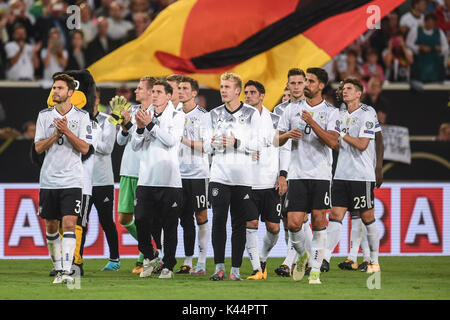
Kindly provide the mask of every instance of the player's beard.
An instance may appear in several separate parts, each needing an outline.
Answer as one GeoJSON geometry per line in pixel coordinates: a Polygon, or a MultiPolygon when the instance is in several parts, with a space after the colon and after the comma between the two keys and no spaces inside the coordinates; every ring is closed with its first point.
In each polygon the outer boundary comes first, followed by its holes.
{"type": "Polygon", "coordinates": [[[52,98],[54,102],[58,104],[65,103],[67,101],[68,97],[68,95],[67,94],[63,96],[57,95],[54,94],[52,98]]]}
{"type": "Polygon", "coordinates": [[[315,97],[317,95],[310,90],[305,88],[304,93],[305,97],[311,99],[315,97]]]}

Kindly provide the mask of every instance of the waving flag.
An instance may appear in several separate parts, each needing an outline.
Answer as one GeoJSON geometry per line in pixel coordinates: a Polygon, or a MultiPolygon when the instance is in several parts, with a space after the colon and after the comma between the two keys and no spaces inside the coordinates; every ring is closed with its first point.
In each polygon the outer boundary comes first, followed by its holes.
{"type": "Polygon", "coordinates": [[[136,80],[145,75],[160,77],[175,73],[188,75],[198,80],[201,84],[217,90],[220,84],[220,75],[227,71],[239,74],[245,80],[256,80],[266,85],[266,95],[265,104],[271,109],[280,97],[287,82],[287,73],[290,68],[296,67],[303,68],[322,66],[380,19],[406,0],[338,0],[229,0],[225,1],[209,0],[179,0],[162,11],[142,35],[111,53],[89,67],[96,82],[123,81],[136,80]]]}

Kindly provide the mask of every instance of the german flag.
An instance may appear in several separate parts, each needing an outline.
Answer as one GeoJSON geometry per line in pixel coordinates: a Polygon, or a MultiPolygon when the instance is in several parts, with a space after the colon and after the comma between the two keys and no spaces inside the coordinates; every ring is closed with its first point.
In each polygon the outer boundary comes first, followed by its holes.
{"type": "Polygon", "coordinates": [[[141,36],[119,48],[89,67],[96,82],[123,81],[136,80],[145,75],[160,77],[175,73],[188,75],[198,80],[201,84],[214,89],[220,89],[220,75],[224,72],[233,72],[238,74],[245,80],[257,80],[266,86],[266,98],[264,102],[267,107],[273,108],[282,93],[287,81],[287,71],[294,67],[303,68],[322,66],[383,17],[406,0],[397,0],[229,0],[225,1],[209,0],[180,0],[163,10],[141,36]]]}

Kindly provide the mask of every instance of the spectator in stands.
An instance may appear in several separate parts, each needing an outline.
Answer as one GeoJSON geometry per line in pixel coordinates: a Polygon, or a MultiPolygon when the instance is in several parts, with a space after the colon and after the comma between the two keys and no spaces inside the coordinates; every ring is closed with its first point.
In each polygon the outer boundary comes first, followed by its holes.
{"type": "Polygon", "coordinates": [[[35,21],[33,16],[29,15],[26,11],[26,6],[24,0],[11,0],[8,9],[2,19],[0,23],[6,30],[8,34],[9,39],[14,38],[12,37],[14,30],[14,24],[19,23],[25,27],[27,32],[27,40],[28,42],[32,39],[34,34],[33,25],[35,21]]]}
{"type": "Polygon", "coordinates": [[[41,52],[41,59],[44,67],[43,74],[43,79],[48,80],[52,80],[53,74],[65,70],[67,65],[68,59],[68,53],[63,44],[60,34],[56,28],[52,28],[49,32],[47,43],[47,47],[43,48],[41,52]]]}
{"type": "Polygon", "coordinates": [[[436,27],[437,19],[435,13],[427,13],[424,20],[424,27],[420,26],[414,29],[411,29],[406,40],[406,45],[414,52],[414,61],[412,67],[412,79],[422,82],[439,82],[444,80],[445,75],[444,58],[447,57],[449,49],[448,41],[443,31],[436,27]]]}
{"type": "Polygon", "coordinates": [[[435,12],[437,19],[437,26],[448,35],[450,31],[450,0],[444,0],[444,5],[439,6],[436,10],[435,12]]]}
{"type": "Polygon", "coordinates": [[[135,13],[142,12],[147,13],[151,15],[154,13],[150,5],[150,1],[148,0],[131,0],[130,7],[130,12],[124,18],[130,21],[133,21],[133,16],[135,13]]]}
{"type": "Polygon", "coordinates": [[[110,6],[113,1],[114,0],[101,0],[101,6],[94,10],[94,16],[98,18],[101,17],[109,17],[110,11],[110,6]]]}
{"type": "Polygon", "coordinates": [[[92,10],[88,3],[82,3],[80,6],[80,27],[83,32],[84,38],[84,45],[83,43],[84,48],[87,48],[88,44],[96,37],[97,33],[97,26],[95,22],[93,21],[92,16],[92,10]]]}
{"type": "Polygon", "coordinates": [[[133,105],[137,103],[133,100],[133,90],[125,84],[123,84],[123,85],[117,88],[116,91],[116,95],[119,96],[124,96],[127,100],[129,102],[133,105]]]}
{"type": "Polygon", "coordinates": [[[70,31],[67,26],[67,20],[68,16],[66,12],[68,4],[60,0],[52,0],[47,9],[48,13],[47,15],[43,15],[37,19],[35,26],[35,37],[36,41],[43,41],[43,47],[48,47],[47,42],[50,29],[55,28],[57,29],[60,35],[60,40],[65,48],[70,42],[70,31]]]}
{"type": "Polygon", "coordinates": [[[86,61],[86,53],[84,47],[83,48],[84,42],[84,36],[83,32],[80,28],[79,30],[75,30],[72,34],[71,46],[70,48],[67,66],[66,67],[67,70],[79,70],[87,68],[86,61]]]}
{"type": "Polygon", "coordinates": [[[419,26],[423,25],[424,21],[424,13],[426,9],[426,0],[412,0],[412,7],[410,11],[401,16],[399,24],[402,34],[406,36],[409,30],[415,29],[419,26]]]}
{"type": "Polygon", "coordinates": [[[384,96],[382,90],[382,83],[378,76],[373,76],[369,79],[368,86],[368,90],[362,102],[373,107],[376,111],[380,124],[387,124],[387,118],[389,113],[389,109],[388,100],[384,96]]]}
{"type": "MultiPolygon", "coordinates": [[[[382,56],[383,51],[387,48],[389,40],[391,37],[391,23],[395,23],[388,18],[390,17],[386,17],[381,20],[380,24],[381,28],[376,30],[372,35],[368,41],[371,48],[377,52],[379,62],[384,69],[384,62],[382,56]]],[[[392,20],[396,20],[393,17],[392,20]]]]}
{"type": "Polygon", "coordinates": [[[387,31],[391,37],[399,33],[400,32],[399,21],[399,17],[397,12],[395,11],[391,11],[387,16],[388,23],[387,30],[387,31]]]}
{"type": "Polygon", "coordinates": [[[367,52],[366,55],[366,61],[362,66],[361,70],[363,83],[367,91],[367,83],[369,79],[373,76],[378,76],[382,83],[384,83],[385,79],[385,77],[383,69],[379,63],[378,62],[378,57],[377,52],[373,49],[370,48],[367,52]]]}
{"type": "Polygon", "coordinates": [[[48,13],[47,11],[49,7],[51,0],[36,0],[31,6],[29,10],[29,13],[36,19],[43,15],[47,15],[48,13]]]}
{"type": "Polygon", "coordinates": [[[133,29],[133,24],[129,21],[122,18],[123,9],[121,5],[116,1],[112,1],[109,8],[109,17],[107,18],[108,22],[108,31],[107,33],[110,38],[116,41],[119,41],[123,43],[129,31],[133,29]]]}
{"type": "Polygon", "coordinates": [[[99,87],[96,87],[96,100],[95,105],[96,103],[98,112],[102,112],[108,114],[110,114],[112,110],[111,111],[111,107],[107,104],[108,105],[101,104],[101,92],[99,87]]]}
{"type": "Polygon", "coordinates": [[[444,123],[440,126],[438,135],[436,138],[436,140],[440,141],[444,141],[449,142],[450,140],[450,122],[446,122],[448,123],[444,123]]]}
{"type": "Polygon", "coordinates": [[[152,21],[150,14],[146,12],[138,12],[133,15],[134,28],[129,31],[126,40],[126,42],[128,42],[135,39],[141,35],[145,31],[152,21]]]}
{"type": "Polygon", "coordinates": [[[89,44],[86,51],[87,63],[88,67],[90,65],[114,50],[119,46],[118,42],[113,40],[107,35],[108,31],[108,22],[107,18],[103,17],[99,17],[97,24],[97,35],[89,44]]]}
{"type": "Polygon", "coordinates": [[[32,140],[34,141],[36,130],[36,125],[34,121],[27,121],[22,127],[22,136],[26,138],[27,139],[32,140]]]}
{"type": "Polygon", "coordinates": [[[410,78],[410,72],[411,66],[414,60],[412,51],[406,46],[405,41],[402,34],[398,33],[389,40],[387,47],[382,54],[386,72],[385,76],[388,81],[393,82],[409,82],[410,78]]]}
{"type": "Polygon", "coordinates": [[[6,72],[6,78],[9,80],[34,80],[34,71],[39,67],[40,63],[38,52],[41,48],[42,43],[38,43],[34,46],[26,42],[27,36],[26,28],[20,24],[15,24],[12,39],[12,41],[8,42],[5,46],[6,57],[8,61],[9,65],[6,72]]]}
{"type": "Polygon", "coordinates": [[[358,63],[358,55],[356,51],[352,50],[348,50],[346,54],[346,63],[341,66],[341,68],[338,67],[338,72],[339,80],[349,78],[355,78],[359,80],[363,79],[362,78],[361,69],[359,64],[358,63]]]}

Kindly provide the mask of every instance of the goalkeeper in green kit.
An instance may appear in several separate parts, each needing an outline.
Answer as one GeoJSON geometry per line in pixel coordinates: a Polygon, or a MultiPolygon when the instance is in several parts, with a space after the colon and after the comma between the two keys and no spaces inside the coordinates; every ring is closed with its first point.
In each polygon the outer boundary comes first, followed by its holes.
{"type": "MultiPolygon", "coordinates": [[[[135,91],[136,101],[140,102],[140,105],[130,105],[124,97],[117,97],[113,98],[112,105],[113,111],[109,119],[111,123],[121,125],[120,129],[117,135],[117,143],[125,148],[122,158],[120,170],[120,184],[118,206],[119,222],[137,241],[137,233],[134,218],[134,206],[139,169],[139,163],[140,161],[139,154],[132,150],[130,141],[137,128],[135,120],[136,113],[140,109],[148,111],[151,104],[153,83],[157,80],[152,77],[146,76],[141,79],[135,91]]],[[[140,253],[136,266],[132,272],[139,275],[142,270],[144,256],[140,253]]],[[[154,247],[156,251],[156,245],[154,242],[154,247]]],[[[156,265],[156,270],[160,267],[156,265]]],[[[159,239],[156,240],[159,244],[159,239]]]]}

